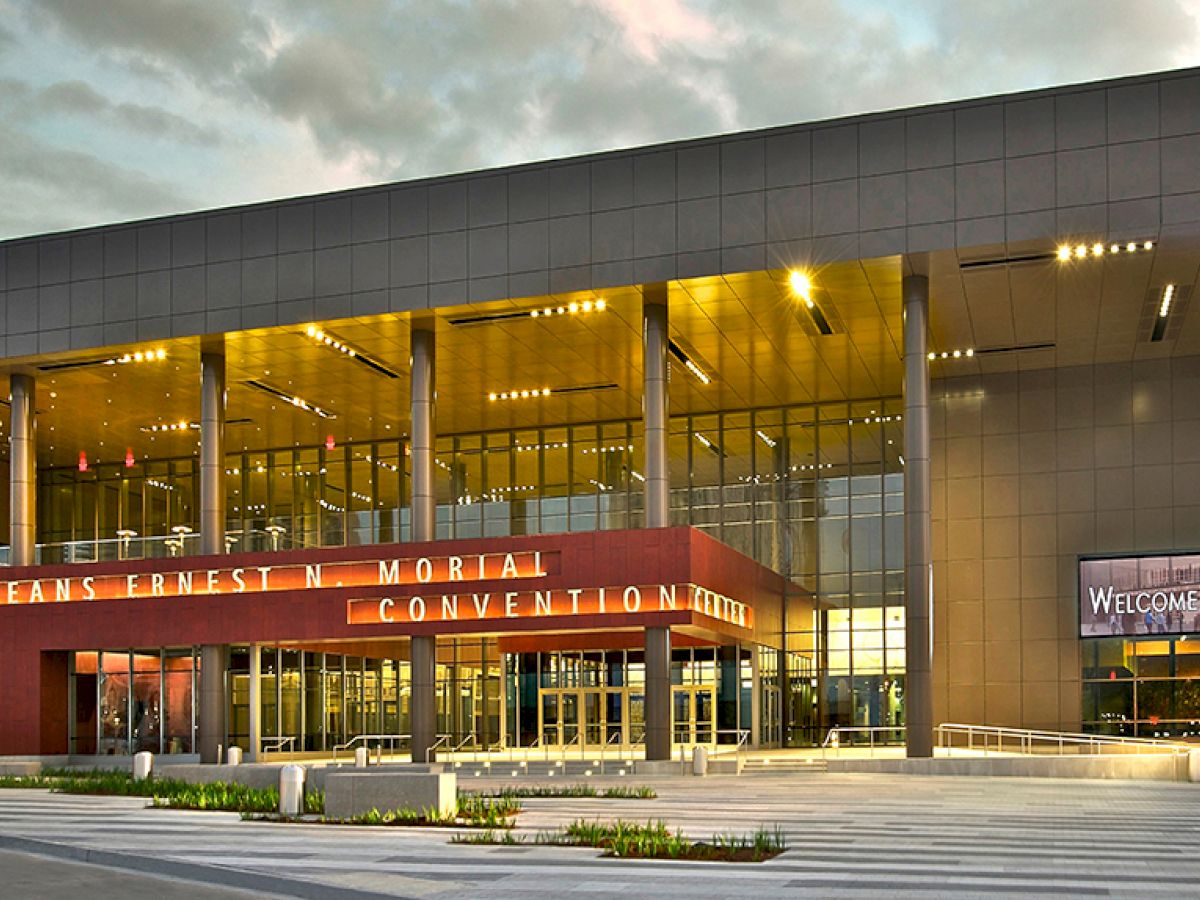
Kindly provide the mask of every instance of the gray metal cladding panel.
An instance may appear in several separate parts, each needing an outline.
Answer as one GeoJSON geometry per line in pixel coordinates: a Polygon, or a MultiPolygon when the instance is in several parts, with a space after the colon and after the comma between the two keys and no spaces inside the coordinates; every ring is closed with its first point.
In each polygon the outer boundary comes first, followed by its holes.
{"type": "Polygon", "coordinates": [[[0,244],[0,292],[4,292],[3,350],[10,356],[56,347],[84,348],[146,337],[290,324],[320,318],[410,311],[436,306],[805,263],[1054,238],[1062,234],[1157,236],[1164,223],[1176,227],[1200,220],[1200,70],[1187,70],[640,148],[488,171],[17,240],[0,244]]]}

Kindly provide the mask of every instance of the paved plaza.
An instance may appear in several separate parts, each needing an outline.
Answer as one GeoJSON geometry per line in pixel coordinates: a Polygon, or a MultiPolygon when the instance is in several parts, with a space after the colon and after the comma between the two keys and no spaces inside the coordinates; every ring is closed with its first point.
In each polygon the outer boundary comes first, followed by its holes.
{"type": "MultiPolygon", "coordinates": [[[[122,879],[168,876],[155,894],[180,897],[180,880],[206,884],[206,897],[241,896],[240,891],[298,897],[544,897],[731,897],[1029,896],[1200,897],[1200,786],[1172,783],[916,777],[811,773],[803,776],[644,780],[659,790],[658,800],[527,799],[517,833],[528,835],[581,818],[660,819],[694,837],[780,825],[792,849],[763,865],[612,860],[591,849],[530,846],[502,847],[452,845],[443,829],[343,827],[242,822],[236,814],[147,809],[144,799],[61,795],[29,790],[0,790],[0,871],[8,888],[20,883],[22,896],[60,896],[59,879],[80,877],[77,862],[96,865],[91,896],[129,896],[122,879]],[[30,856],[47,856],[45,894],[34,888],[30,856]]],[[[472,778],[470,787],[498,787],[501,783],[472,778]]]]}

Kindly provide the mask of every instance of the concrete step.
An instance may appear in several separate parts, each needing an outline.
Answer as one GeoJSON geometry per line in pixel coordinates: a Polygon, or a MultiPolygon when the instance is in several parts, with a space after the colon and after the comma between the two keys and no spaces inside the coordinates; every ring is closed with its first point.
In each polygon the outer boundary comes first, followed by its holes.
{"type": "Polygon", "coordinates": [[[596,765],[591,762],[567,761],[560,764],[556,761],[529,761],[525,765],[504,761],[492,761],[491,764],[464,762],[451,768],[461,780],[480,777],[521,778],[527,777],[542,780],[549,778],[578,779],[591,777],[631,775],[634,767],[627,761],[606,760],[603,765],[596,765]]]}
{"type": "Polygon", "coordinates": [[[744,762],[742,774],[747,775],[798,775],[814,773],[823,773],[827,771],[827,765],[824,760],[814,759],[784,759],[776,760],[754,759],[748,759],[744,762]]]}

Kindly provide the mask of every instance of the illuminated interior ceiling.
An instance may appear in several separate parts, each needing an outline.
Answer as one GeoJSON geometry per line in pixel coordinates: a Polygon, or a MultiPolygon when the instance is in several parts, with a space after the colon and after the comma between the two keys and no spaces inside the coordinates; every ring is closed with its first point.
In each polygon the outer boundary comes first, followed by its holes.
{"type": "MultiPolygon", "coordinates": [[[[821,335],[789,286],[786,270],[670,283],[669,299],[672,340],[712,379],[706,385],[673,358],[670,405],[673,415],[895,395],[900,391],[899,259],[833,265],[811,274],[818,301],[839,325],[835,334],[821,335]]],[[[641,291],[633,287],[593,292],[437,309],[438,432],[448,434],[638,418],[641,413],[641,291]],[[551,395],[491,402],[489,394],[548,388],[551,395]],[[583,313],[583,305],[601,299],[606,308],[583,313]]],[[[337,442],[397,437],[408,432],[409,319],[404,315],[313,323],[322,333],[314,338],[302,324],[226,335],[229,451],[321,444],[331,434],[337,442]],[[332,414],[326,418],[286,402],[291,395],[332,414]]],[[[114,348],[112,355],[162,348],[165,360],[47,369],[37,368],[98,359],[96,354],[66,354],[8,363],[8,368],[36,372],[40,465],[74,465],[83,451],[91,464],[120,461],[131,451],[137,459],[183,456],[197,452],[199,415],[199,338],[114,348]]]]}
{"type": "MultiPolygon", "coordinates": [[[[1200,354],[1200,323],[1187,304],[1200,268],[1200,243],[1168,238],[1145,252],[1092,255],[1059,261],[1051,244],[982,247],[930,255],[931,350],[975,349],[974,357],[935,362],[933,377],[1200,354]],[[1165,340],[1150,341],[1146,331],[1168,282],[1181,290],[1165,340]]],[[[902,392],[900,258],[832,264],[809,273],[813,298],[831,332],[823,335],[782,269],[680,281],[668,285],[672,341],[712,380],[706,385],[673,357],[670,405],[672,415],[897,396],[902,392]]],[[[641,290],[628,288],[437,309],[438,432],[456,434],[640,418],[641,290]],[[517,399],[489,401],[488,397],[516,390],[517,399]],[[605,310],[582,310],[602,299],[605,310]]],[[[395,438],[408,432],[408,314],[312,323],[330,342],[308,335],[303,324],[227,335],[229,451],[319,445],[330,435],[337,441],[395,438]],[[333,414],[327,419],[286,402],[292,395],[333,414]]],[[[40,465],[73,465],[82,450],[91,462],[184,456],[196,452],[199,432],[191,428],[149,432],[150,426],[199,421],[199,338],[113,348],[112,354],[163,348],[165,360],[40,370],[36,368],[97,358],[94,352],[8,361],[3,374],[18,369],[38,374],[38,444],[40,465]]]]}
{"type": "Polygon", "coordinates": [[[971,374],[1099,364],[1200,354],[1200,320],[1179,297],[1191,298],[1200,268],[1200,244],[1193,238],[1169,237],[1146,244],[1145,239],[1112,241],[1095,235],[1074,238],[1057,246],[1045,244],[993,245],[931,255],[930,273],[931,311],[931,351],[974,348],[973,358],[938,360],[931,371],[934,378],[971,374]],[[1165,340],[1150,340],[1153,319],[1161,308],[1164,291],[1173,284],[1178,302],[1167,311],[1170,323],[1165,340]]]}

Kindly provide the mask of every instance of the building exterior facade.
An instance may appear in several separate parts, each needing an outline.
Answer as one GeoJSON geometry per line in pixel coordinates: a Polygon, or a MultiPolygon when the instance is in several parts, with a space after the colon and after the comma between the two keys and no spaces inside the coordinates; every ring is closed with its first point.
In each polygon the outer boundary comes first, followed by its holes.
{"type": "Polygon", "coordinates": [[[1189,310],[1200,267],[1200,72],[1189,70],[823,122],[15,240],[0,244],[3,372],[9,379],[6,603],[0,611],[0,754],[109,755],[145,750],[215,760],[219,746],[321,754],[362,735],[393,736],[420,758],[458,747],[639,747],[659,759],[681,744],[813,745],[833,726],[870,728],[927,756],[937,721],[1192,737],[1200,717],[1200,505],[1200,320],[1189,310]]]}

